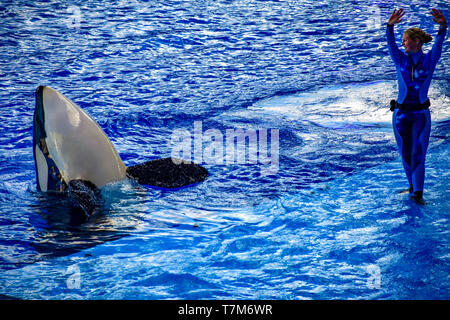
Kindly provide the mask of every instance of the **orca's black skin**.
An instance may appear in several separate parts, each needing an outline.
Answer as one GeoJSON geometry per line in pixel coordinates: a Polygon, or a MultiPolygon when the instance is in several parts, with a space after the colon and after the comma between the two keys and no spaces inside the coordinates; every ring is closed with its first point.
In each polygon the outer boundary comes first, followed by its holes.
{"type": "Polygon", "coordinates": [[[208,171],[200,165],[192,163],[186,163],[179,160],[179,164],[174,163],[174,159],[170,158],[163,158],[150,161],[140,164],[128,167],[127,170],[127,176],[135,180],[140,184],[154,186],[162,188],[174,189],[200,182],[204,180],[208,177],[208,171]]]}
{"type": "Polygon", "coordinates": [[[68,190],[70,198],[74,200],[84,211],[89,217],[94,214],[100,210],[104,203],[101,193],[100,189],[96,188],[98,187],[90,181],[78,179],[76,180],[71,180],[68,185],[68,190]]]}
{"type": "MultiPolygon", "coordinates": [[[[183,163],[175,164],[172,158],[166,158],[162,159],[158,159],[146,162],[142,164],[135,165],[127,168],[127,177],[136,181],[142,185],[146,185],[169,189],[175,189],[201,182],[208,177],[208,171],[200,165],[192,163],[183,163]]],[[[68,191],[69,197],[79,205],[88,216],[90,216],[100,211],[104,203],[100,190],[92,181],[78,179],[76,180],[71,180],[68,185],[68,191]]]]}
{"type": "Polygon", "coordinates": [[[43,139],[47,137],[46,134],[44,124],[45,115],[44,117],[43,98],[43,92],[44,86],[40,86],[36,89],[35,98],[35,105],[36,103],[34,115],[33,138],[33,143],[35,144],[37,143],[36,139],[43,139]]]}

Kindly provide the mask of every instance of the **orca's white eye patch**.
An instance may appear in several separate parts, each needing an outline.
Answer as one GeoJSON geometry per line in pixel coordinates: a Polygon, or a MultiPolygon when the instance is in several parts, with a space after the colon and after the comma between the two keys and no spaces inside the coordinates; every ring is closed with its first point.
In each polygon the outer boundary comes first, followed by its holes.
{"type": "Polygon", "coordinates": [[[48,167],[46,159],[43,153],[40,149],[38,145],[36,143],[35,147],[36,165],[38,173],[38,181],[41,191],[45,192],[47,191],[48,179],[48,167]]]}

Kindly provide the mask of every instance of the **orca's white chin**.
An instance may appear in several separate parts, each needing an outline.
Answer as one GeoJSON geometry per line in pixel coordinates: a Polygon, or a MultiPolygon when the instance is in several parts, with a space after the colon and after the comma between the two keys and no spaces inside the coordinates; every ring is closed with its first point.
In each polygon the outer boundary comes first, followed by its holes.
{"type": "Polygon", "coordinates": [[[84,111],[69,99],[51,87],[45,86],[39,86],[36,92],[36,106],[34,124],[34,142],[47,160],[48,177],[46,184],[44,179],[46,166],[42,165],[42,155],[35,151],[35,155],[38,184],[38,189],[45,191],[65,191],[67,185],[71,180],[80,179],[91,181],[99,188],[110,182],[126,178],[126,168],[113,145],[99,125],[84,111]]]}

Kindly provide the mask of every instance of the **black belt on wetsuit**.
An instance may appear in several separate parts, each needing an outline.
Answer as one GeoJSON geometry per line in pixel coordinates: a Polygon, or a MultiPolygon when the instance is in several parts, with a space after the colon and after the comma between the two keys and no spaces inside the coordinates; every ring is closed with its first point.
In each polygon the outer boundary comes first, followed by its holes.
{"type": "Polygon", "coordinates": [[[390,102],[390,106],[391,104],[390,110],[393,111],[398,108],[399,110],[410,111],[416,111],[428,109],[430,106],[430,100],[428,99],[422,104],[416,103],[410,104],[412,103],[404,104],[400,104],[395,100],[391,100],[390,102]]]}

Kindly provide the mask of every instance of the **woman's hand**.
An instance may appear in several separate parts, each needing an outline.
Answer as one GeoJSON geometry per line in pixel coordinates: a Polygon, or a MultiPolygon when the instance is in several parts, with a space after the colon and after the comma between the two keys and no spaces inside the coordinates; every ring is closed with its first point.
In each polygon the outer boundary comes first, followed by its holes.
{"type": "Polygon", "coordinates": [[[442,13],[442,11],[437,9],[433,8],[431,12],[430,12],[433,17],[433,21],[441,25],[445,25],[447,24],[445,16],[442,13]]]}
{"type": "Polygon", "coordinates": [[[388,21],[389,26],[390,25],[393,25],[398,23],[404,20],[401,18],[404,16],[405,12],[403,9],[399,9],[399,10],[394,9],[394,10],[391,16],[388,21]]]}

